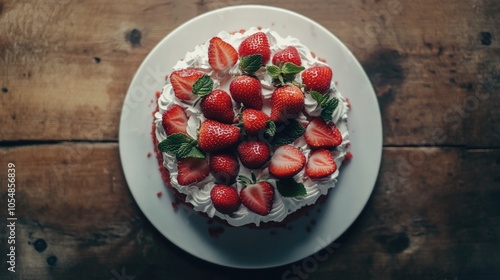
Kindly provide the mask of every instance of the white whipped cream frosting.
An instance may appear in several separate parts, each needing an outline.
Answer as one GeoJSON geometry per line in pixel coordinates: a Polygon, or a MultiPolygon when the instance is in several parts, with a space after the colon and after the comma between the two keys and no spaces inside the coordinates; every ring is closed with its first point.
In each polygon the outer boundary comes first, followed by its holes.
{"type": "MultiPolygon", "coordinates": [[[[333,115],[333,121],[342,134],[343,142],[332,152],[337,166],[337,171],[327,177],[314,180],[309,179],[305,174],[305,167],[294,177],[295,181],[304,184],[306,191],[306,195],[292,198],[282,197],[276,188],[271,212],[267,216],[262,216],[251,211],[242,205],[237,211],[231,214],[222,214],[216,210],[211,200],[210,192],[215,183],[215,179],[211,174],[202,181],[188,186],[180,185],[177,180],[177,161],[174,155],[163,153],[163,164],[170,172],[171,185],[181,193],[186,194],[186,202],[193,205],[194,210],[206,213],[210,217],[216,216],[226,221],[233,226],[241,226],[252,223],[258,226],[262,223],[271,221],[281,222],[290,214],[307,205],[314,204],[320,196],[325,194],[336,185],[339,174],[339,170],[346,154],[349,141],[349,136],[347,126],[347,114],[349,109],[347,101],[336,89],[334,80],[332,83],[329,95],[339,98],[339,104],[333,115]]],[[[264,32],[269,40],[271,51],[271,57],[276,52],[290,46],[296,47],[302,60],[302,65],[306,68],[317,65],[328,65],[311,54],[310,50],[297,39],[289,36],[284,38],[277,33],[269,29],[260,29],[253,27],[244,32],[231,34],[222,30],[217,36],[237,49],[244,39],[257,32],[264,32]]],[[[196,140],[198,136],[198,129],[205,118],[201,112],[199,106],[193,107],[194,100],[181,102],[175,96],[171,85],[168,80],[158,101],[159,111],[155,114],[156,134],[158,141],[164,140],[166,135],[162,125],[162,113],[176,103],[184,108],[188,117],[188,124],[187,133],[196,140]]],[[[208,51],[209,41],[197,46],[173,67],[173,71],[188,68],[198,68],[214,79],[214,89],[220,88],[229,93],[229,84],[232,76],[241,74],[239,67],[239,62],[225,73],[213,71],[208,62],[208,51]]],[[[264,66],[256,74],[263,86],[264,112],[270,114],[271,97],[274,89],[272,85],[270,76],[265,74],[264,66]]],[[[321,111],[317,103],[309,94],[305,94],[305,111],[312,116],[319,116],[321,111]]],[[[267,164],[260,170],[251,170],[245,167],[240,162],[240,174],[250,178],[252,171],[258,178],[269,177],[267,164]]],[[[292,144],[301,149],[307,159],[311,151],[302,135],[292,144]]],[[[235,183],[238,193],[243,187],[240,183],[235,183]]],[[[296,82],[301,82],[300,73],[296,77],[296,82]]],[[[301,115],[299,119],[305,120],[305,116],[301,115]]],[[[237,108],[235,102],[233,108],[237,108]]]]}

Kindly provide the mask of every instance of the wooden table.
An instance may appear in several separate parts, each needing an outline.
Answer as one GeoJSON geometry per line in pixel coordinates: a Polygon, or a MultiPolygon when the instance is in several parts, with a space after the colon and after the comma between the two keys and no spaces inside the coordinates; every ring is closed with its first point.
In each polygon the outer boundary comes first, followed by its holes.
{"type": "Polygon", "coordinates": [[[317,21],[338,36],[362,63],[376,90],[384,125],[384,148],[380,174],[373,193],[365,209],[349,230],[336,241],[340,246],[325,260],[304,272],[303,262],[270,269],[246,271],[215,266],[189,255],[168,241],[147,220],[134,201],[125,181],[118,152],[118,125],[124,98],[133,75],[144,58],[162,38],[182,23],[202,13],[226,6],[267,1],[137,1],[1,0],[0,5],[0,134],[1,221],[8,221],[8,163],[15,163],[15,209],[16,273],[9,272],[5,264],[10,248],[9,227],[1,226],[1,279],[443,279],[500,279],[500,13],[500,4],[497,0],[415,1],[392,0],[318,1],[276,0],[273,5],[298,12],[317,21]],[[294,272],[294,265],[303,270],[294,272]]]}

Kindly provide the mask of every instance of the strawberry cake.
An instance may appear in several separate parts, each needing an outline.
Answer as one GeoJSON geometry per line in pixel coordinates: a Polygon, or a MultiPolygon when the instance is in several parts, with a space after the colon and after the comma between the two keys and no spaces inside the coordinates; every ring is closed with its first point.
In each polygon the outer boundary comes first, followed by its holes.
{"type": "Polygon", "coordinates": [[[280,225],[301,214],[303,210],[317,203],[336,185],[341,165],[348,156],[349,137],[347,126],[348,101],[336,89],[331,66],[318,58],[296,38],[281,36],[271,29],[251,28],[245,31],[231,33],[221,32],[203,44],[197,46],[174,66],[159,97],[157,110],[154,114],[153,136],[165,182],[183,202],[202,214],[235,227],[244,226],[264,227],[280,225]]]}

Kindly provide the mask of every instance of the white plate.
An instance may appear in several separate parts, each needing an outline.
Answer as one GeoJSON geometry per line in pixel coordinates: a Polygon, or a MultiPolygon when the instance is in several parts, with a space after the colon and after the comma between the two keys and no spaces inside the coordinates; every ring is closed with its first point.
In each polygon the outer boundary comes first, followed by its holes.
{"type": "MultiPolygon", "coordinates": [[[[382,151],[382,129],[380,113],[375,93],[363,69],[351,53],[334,35],[314,21],[291,11],[265,6],[250,6],[228,7],[203,14],[185,23],[173,31],[156,46],[146,58],[135,75],[126,96],[120,121],[119,136],[120,155],[125,176],[132,194],[144,214],[161,233],[180,248],[204,260],[225,266],[244,268],[264,268],[278,266],[297,261],[309,256],[328,246],[350,226],[363,209],[373,189],[378,173],[382,151]],[[155,158],[150,134],[152,125],[152,112],[155,108],[154,93],[162,89],[165,75],[188,50],[214,36],[221,30],[233,31],[247,29],[252,26],[269,27],[284,35],[290,35],[299,39],[318,55],[330,62],[334,72],[334,79],[338,81],[338,88],[350,101],[353,107],[349,115],[349,129],[351,136],[353,160],[342,168],[339,183],[332,191],[325,204],[291,224],[291,229],[258,230],[245,228],[225,228],[223,233],[215,237],[208,234],[216,225],[207,223],[206,219],[194,214],[183,206],[176,210],[172,207],[171,194],[165,191],[155,158]],[[160,190],[164,194],[160,199],[156,195],[160,190]]],[[[325,260],[326,255],[316,255],[315,261],[325,260]]]]}

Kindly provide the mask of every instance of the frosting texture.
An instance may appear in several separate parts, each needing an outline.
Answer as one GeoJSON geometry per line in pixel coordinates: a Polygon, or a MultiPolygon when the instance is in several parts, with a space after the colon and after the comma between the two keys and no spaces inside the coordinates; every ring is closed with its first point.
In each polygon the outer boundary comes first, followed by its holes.
{"type": "MultiPolygon", "coordinates": [[[[331,82],[331,90],[326,94],[339,99],[339,104],[333,115],[333,121],[342,134],[343,142],[332,152],[337,166],[337,171],[327,177],[314,180],[309,179],[305,174],[305,168],[293,177],[298,183],[302,183],[307,191],[306,195],[292,198],[283,197],[276,189],[271,213],[266,216],[259,215],[251,211],[242,205],[237,211],[229,215],[218,212],[211,202],[210,191],[215,184],[215,179],[211,174],[202,181],[188,186],[180,185],[177,181],[177,161],[174,155],[163,153],[163,164],[170,172],[171,185],[181,193],[186,194],[186,202],[193,205],[194,210],[206,213],[210,217],[216,216],[226,221],[232,226],[242,226],[248,224],[258,225],[271,221],[278,222],[282,221],[290,214],[307,205],[314,204],[320,196],[325,194],[336,185],[339,171],[347,151],[349,136],[347,125],[347,114],[349,109],[347,101],[335,87],[335,81],[331,82]]],[[[250,28],[243,33],[230,33],[223,31],[216,35],[236,49],[245,38],[257,32],[264,32],[268,36],[272,54],[289,46],[296,46],[302,61],[302,66],[307,68],[316,65],[327,65],[326,63],[313,56],[310,50],[297,39],[290,37],[282,37],[277,33],[269,29],[250,28]]],[[[167,137],[162,126],[162,113],[175,104],[179,105],[185,109],[188,119],[187,134],[197,140],[199,126],[205,119],[198,106],[193,106],[195,100],[181,102],[175,97],[171,84],[167,82],[158,101],[159,111],[155,114],[156,136],[160,142],[167,137]]],[[[187,53],[183,59],[177,62],[173,69],[195,68],[200,69],[214,80],[214,89],[219,88],[229,92],[229,84],[231,77],[242,74],[237,64],[225,73],[213,71],[208,62],[208,41],[187,53]]],[[[266,75],[264,67],[255,74],[261,82],[263,88],[264,106],[263,110],[266,114],[270,114],[270,99],[274,89],[270,76],[266,75]]],[[[321,110],[317,103],[310,95],[306,93],[304,111],[311,116],[320,116],[321,110]]],[[[270,176],[266,165],[260,170],[250,170],[240,164],[240,175],[250,177],[252,171],[258,178],[270,176]]],[[[303,136],[295,140],[293,145],[301,149],[307,159],[311,151],[303,136]]],[[[236,182],[236,187],[239,192],[243,186],[236,182]]],[[[297,82],[301,83],[300,74],[295,77],[297,82]]],[[[305,116],[302,114],[298,117],[305,120],[305,116]]]]}

